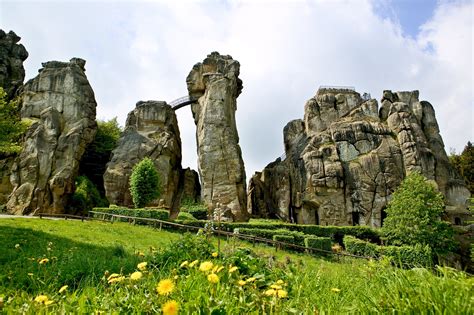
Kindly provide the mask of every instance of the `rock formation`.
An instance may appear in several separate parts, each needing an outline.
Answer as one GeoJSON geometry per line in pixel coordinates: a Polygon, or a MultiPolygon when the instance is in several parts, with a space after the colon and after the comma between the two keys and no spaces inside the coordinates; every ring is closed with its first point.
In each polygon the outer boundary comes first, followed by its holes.
{"type": "Polygon", "coordinates": [[[104,175],[104,182],[107,198],[111,204],[133,206],[133,202],[129,189],[129,180],[133,167],[145,157],[149,157],[154,163],[160,175],[162,189],[160,198],[150,205],[172,208],[174,203],[178,196],[181,166],[181,140],[176,116],[174,110],[164,102],[155,101],[137,102],[135,109],[128,114],[125,129],[118,143],[117,148],[113,151],[111,160],[107,165],[107,169],[104,175]]]}
{"type": "Polygon", "coordinates": [[[6,33],[0,29],[0,86],[4,89],[7,94],[7,100],[13,99],[16,96],[19,89],[23,83],[25,75],[25,71],[23,65],[23,61],[27,59],[28,53],[23,45],[17,43],[22,39],[12,31],[6,33]]]}
{"type": "Polygon", "coordinates": [[[186,79],[189,95],[193,99],[197,99],[197,103],[192,105],[192,111],[197,128],[196,133],[198,157],[198,166],[201,180],[203,201],[211,208],[217,208],[217,203],[227,219],[240,221],[248,219],[245,171],[239,144],[239,139],[236,127],[235,114],[237,107],[236,100],[242,89],[242,81],[238,78],[240,67],[239,63],[231,57],[221,55],[214,51],[201,63],[195,65],[186,79]]]}
{"type": "Polygon", "coordinates": [[[38,76],[25,84],[21,97],[22,108],[21,116],[30,120],[32,124],[26,134],[22,152],[13,165],[10,180],[13,186],[13,191],[6,206],[10,213],[21,214],[28,214],[38,210],[48,213],[63,213],[69,195],[74,191],[74,180],[78,172],[79,162],[86,147],[93,139],[96,131],[96,103],[93,91],[84,72],[85,60],[74,58],[67,62],[50,61],[42,64],[43,68],[39,70],[38,76]]]}
{"type": "Polygon", "coordinates": [[[199,177],[198,173],[194,170],[188,168],[182,170],[182,194],[181,201],[187,201],[195,203],[200,201],[201,187],[200,189],[199,177]]]}
{"type": "Polygon", "coordinates": [[[449,163],[439,131],[432,104],[418,100],[418,91],[408,92],[398,92],[384,91],[380,112],[376,100],[360,98],[360,94],[350,89],[320,88],[315,96],[306,103],[304,120],[290,121],[284,129],[284,142],[286,157],[269,164],[262,172],[258,172],[250,179],[249,189],[250,196],[249,207],[251,214],[282,218],[288,221],[326,225],[363,225],[381,227],[385,214],[384,210],[390,197],[407,173],[418,171],[437,184],[440,191],[446,196],[447,210],[451,219],[466,213],[466,201],[470,193],[449,163]]]}

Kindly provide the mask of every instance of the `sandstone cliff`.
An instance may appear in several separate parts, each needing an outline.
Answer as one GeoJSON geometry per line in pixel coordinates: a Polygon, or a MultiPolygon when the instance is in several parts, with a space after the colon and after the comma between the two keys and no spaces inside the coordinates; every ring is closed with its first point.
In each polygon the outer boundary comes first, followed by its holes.
{"type": "Polygon", "coordinates": [[[25,74],[23,63],[28,57],[28,53],[23,45],[17,43],[22,39],[12,31],[6,33],[0,29],[0,86],[4,89],[7,94],[7,99],[9,100],[14,98],[22,85],[24,80],[25,74]]]}
{"type": "Polygon", "coordinates": [[[63,213],[69,195],[74,191],[74,180],[78,172],[79,162],[86,147],[93,139],[96,131],[96,103],[93,91],[84,72],[85,60],[74,58],[69,62],[52,61],[44,63],[37,77],[27,82],[24,87],[21,96],[21,116],[31,120],[32,124],[26,134],[22,152],[13,165],[10,180],[13,186],[13,191],[7,203],[7,208],[10,213],[21,214],[27,214],[37,211],[52,213],[63,213]]]}
{"type": "Polygon", "coordinates": [[[419,171],[434,182],[446,197],[447,209],[451,221],[456,216],[466,216],[466,200],[470,194],[449,163],[439,131],[432,104],[418,99],[418,91],[408,92],[398,92],[384,91],[380,111],[376,99],[362,99],[360,94],[350,89],[321,88],[306,104],[304,120],[291,120],[284,129],[284,143],[286,156],[278,159],[253,176],[249,184],[249,209],[253,215],[280,217],[288,221],[326,225],[367,225],[380,228],[385,215],[384,210],[391,195],[408,172],[419,171]]]}
{"type": "Polygon", "coordinates": [[[134,166],[145,157],[149,157],[154,163],[160,175],[162,189],[160,198],[154,201],[150,206],[160,206],[174,210],[170,213],[173,217],[177,213],[183,193],[195,196],[194,191],[198,190],[199,182],[194,182],[189,177],[193,177],[191,170],[181,171],[181,140],[176,116],[174,110],[164,102],[153,101],[138,102],[135,109],[129,113],[124,131],[118,143],[117,148],[113,151],[111,160],[108,164],[104,177],[106,196],[111,204],[126,206],[134,206],[129,189],[129,180],[134,166]]]}
{"type": "Polygon", "coordinates": [[[203,201],[214,210],[218,205],[225,218],[239,221],[248,219],[245,170],[240,147],[235,118],[235,112],[237,108],[236,100],[242,89],[242,82],[239,78],[240,64],[229,56],[224,56],[214,51],[201,63],[194,65],[186,80],[189,94],[192,99],[197,99],[197,103],[192,105],[192,111],[197,128],[196,133],[198,157],[198,167],[201,180],[203,201]]]}

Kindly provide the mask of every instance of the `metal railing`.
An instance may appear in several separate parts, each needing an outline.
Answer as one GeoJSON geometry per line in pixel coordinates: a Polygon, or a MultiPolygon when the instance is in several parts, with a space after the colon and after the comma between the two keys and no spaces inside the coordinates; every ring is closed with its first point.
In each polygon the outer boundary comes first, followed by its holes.
{"type": "Polygon", "coordinates": [[[190,98],[189,95],[187,95],[174,100],[169,103],[168,104],[174,109],[172,110],[176,110],[183,107],[187,105],[193,104],[194,103],[198,101],[195,99],[190,98]]]}
{"type": "Polygon", "coordinates": [[[351,86],[320,86],[319,89],[329,89],[342,90],[346,90],[355,91],[355,87],[351,86]]]}

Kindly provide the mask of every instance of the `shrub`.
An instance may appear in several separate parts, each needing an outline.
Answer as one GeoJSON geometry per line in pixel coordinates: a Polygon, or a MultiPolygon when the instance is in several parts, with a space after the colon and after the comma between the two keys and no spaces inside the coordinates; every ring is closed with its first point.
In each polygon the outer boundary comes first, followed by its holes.
{"type": "Polygon", "coordinates": [[[181,220],[196,221],[196,219],[192,214],[185,212],[180,212],[177,217],[177,220],[181,220]]]}
{"type": "Polygon", "coordinates": [[[427,245],[423,246],[419,244],[414,245],[416,246],[379,246],[378,249],[381,255],[386,257],[390,257],[391,261],[396,265],[400,267],[408,268],[419,267],[424,267],[431,266],[433,262],[432,257],[432,252],[431,248],[427,245]]]}
{"type": "Polygon", "coordinates": [[[140,208],[145,206],[155,199],[159,197],[160,193],[160,180],[159,175],[153,163],[150,159],[146,157],[133,168],[132,173],[130,179],[130,191],[132,196],[133,202],[136,208],[140,208]]]}
{"type": "MultiPolygon", "coordinates": [[[[110,214],[129,216],[141,218],[148,218],[162,220],[164,221],[169,219],[169,211],[163,209],[149,208],[144,208],[132,209],[126,208],[115,207],[111,208],[94,208],[93,210],[98,212],[102,212],[110,214]]],[[[139,223],[147,224],[147,222],[138,220],[139,223]]],[[[124,218],[119,221],[128,221],[128,219],[124,218]]],[[[100,218],[100,214],[95,216],[100,218]]],[[[148,222],[148,224],[153,224],[153,222],[148,222]]]]}
{"type": "Polygon", "coordinates": [[[20,106],[18,105],[18,101],[14,100],[9,101],[7,98],[8,96],[2,87],[0,87],[0,159],[1,157],[20,152],[22,148],[20,142],[20,138],[27,130],[30,124],[27,120],[22,120],[20,114],[20,106]]]}
{"type": "MultiPolygon", "coordinates": [[[[288,235],[281,235],[276,234],[278,235],[273,235],[273,241],[286,243],[293,244],[295,243],[294,236],[288,235]]],[[[280,244],[275,244],[276,247],[283,248],[292,248],[289,246],[284,246],[286,245],[281,246],[280,244]]]]}
{"type": "Polygon", "coordinates": [[[441,221],[441,216],[444,210],[444,203],[442,194],[436,191],[436,188],[420,173],[414,172],[406,177],[401,184],[393,194],[386,210],[387,215],[382,228],[382,233],[389,244],[396,245],[409,245],[413,246],[417,244],[426,245],[430,246],[435,253],[444,253],[448,252],[454,248],[454,243],[453,230],[447,222],[441,221]]]}
{"type": "Polygon", "coordinates": [[[378,246],[375,244],[370,243],[366,241],[358,239],[352,236],[346,235],[343,240],[346,251],[354,255],[364,256],[367,257],[378,257],[378,246]]]}
{"type": "Polygon", "coordinates": [[[199,220],[207,220],[208,218],[208,210],[205,204],[189,201],[184,201],[181,206],[181,211],[187,212],[193,215],[193,217],[199,220]]]}
{"type": "Polygon", "coordinates": [[[255,229],[243,228],[239,228],[239,233],[243,234],[250,235],[267,239],[273,239],[275,235],[284,236],[288,236],[293,238],[292,244],[298,245],[300,246],[304,246],[304,239],[306,235],[303,233],[294,231],[290,231],[285,229],[277,229],[273,230],[269,229],[255,229]]]}
{"type": "Polygon", "coordinates": [[[99,192],[96,186],[90,181],[88,177],[84,176],[80,176],[76,178],[75,183],[76,186],[74,194],[72,196],[70,208],[76,212],[86,213],[94,207],[106,207],[108,204],[107,200],[101,197],[99,192]]]}
{"type": "Polygon", "coordinates": [[[326,237],[307,236],[304,240],[305,246],[307,248],[313,248],[323,250],[329,252],[333,251],[332,250],[332,239],[328,237],[327,237],[326,237]]]}

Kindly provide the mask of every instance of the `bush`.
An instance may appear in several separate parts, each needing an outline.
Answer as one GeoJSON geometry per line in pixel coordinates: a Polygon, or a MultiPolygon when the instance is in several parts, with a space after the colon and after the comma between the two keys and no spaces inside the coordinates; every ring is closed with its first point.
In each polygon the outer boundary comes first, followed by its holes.
{"type": "Polygon", "coordinates": [[[108,204],[107,200],[101,197],[99,192],[96,186],[90,181],[88,177],[84,176],[80,176],[76,178],[75,183],[76,186],[74,194],[72,196],[70,207],[74,212],[79,213],[86,213],[94,207],[106,207],[108,204]]]}
{"type": "Polygon", "coordinates": [[[195,218],[199,220],[207,220],[208,218],[208,210],[205,204],[201,203],[192,202],[188,201],[184,201],[181,206],[181,212],[187,212],[191,214],[195,218]]]}
{"type": "MultiPolygon", "coordinates": [[[[98,212],[102,212],[110,214],[129,216],[141,218],[148,218],[161,220],[165,221],[169,219],[169,211],[163,209],[149,208],[144,208],[132,209],[126,208],[115,207],[111,208],[94,208],[93,210],[98,212]]],[[[128,221],[128,219],[124,218],[119,221],[128,221]]],[[[142,221],[139,223],[147,224],[147,221],[142,221]]],[[[94,217],[101,217],[101,215],[99,214],[94,217]]],[[[153,222],[148,222],[148,224],[153,224],[153,222]]]]}
{"type": "Polygon", "coordinates": [[[393,194],[386,210],[387,216],[381,229],[387,242],[392,245],[408,245],[413,246],[417,244],[426,245],[430,246],[435,253],[440,254],[451,251],[454,247],[454,234],[452,229],[449,224],[440,220],[444,210],[443,195],[437,191],[435,187],[420,173],[415,172],[407,176],[393,194]]]}
{"type": "Polygon", "coordinates": [[[350,253],[350,254],[368,257],[378,257],[379,253],[377,244],[373,244],[363,240],[358,239],[352,236],[346,235],[343,240],[346,251],[350,253]]]}
{"type": "MultiPolygon", "coordinates": [[[[295,243],[294,236],[288,235],[273,235],[273,241],[286,243],[293,244],[295,243]]],[[[289,246],[284,246],[286,245],[281,246],[280,244],[275,244],[276,247],[283,248],[292,248],[289,246]]]]}
{"type": "Polygon", "coordinates": [[[307,236],[304,240],[305,246],[307,248],[313,248],[323,250],[328,252],[332,252],[332,239],[328,237],[327,237],[326,237],[307,236]]]}
{"type": "Polygon", "coordinates": [[[307,236],[303,233],[294,231],[290,231],[285,229],[277,229],[273,230],[269,229],[255,229],[243,228],[239,228],[239,233],[263,238],[268,239],[274,239],[274,235],[293,237],[293,241],[290,243],[297,245],[304,246],[304,238],[307,236]]]}
{"type": "Polygon", "coordinates": [[[194,221],[198,220],[191,214],[186,212],[180,212],[177,217],[177,220],[183,220],[194,221]]]}
{"type": "Polygon", "coordinates": [[[132,173],[130,179],[130,191],[132,196],[133,202],[136,208],[140,208],[145,206],[155,199],[159,197],[160,193],[160,180],[159,175],[151,159],[146,157],[133,168],[132,173]]]}

